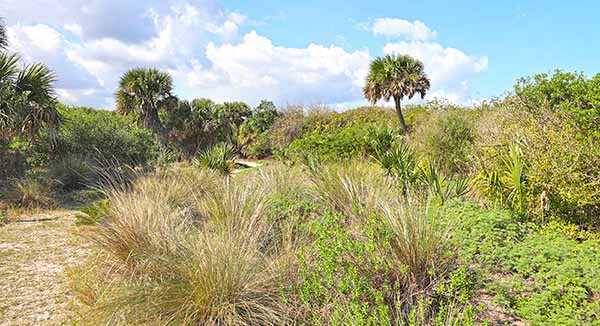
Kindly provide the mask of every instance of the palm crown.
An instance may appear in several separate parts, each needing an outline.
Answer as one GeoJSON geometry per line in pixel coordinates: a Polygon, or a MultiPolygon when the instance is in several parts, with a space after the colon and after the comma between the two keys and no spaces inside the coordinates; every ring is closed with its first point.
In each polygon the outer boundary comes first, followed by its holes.
{"type": "Polygon", "coordinates": [[[425,96],[430,87],[430,82],[424,70],[424,66],[422,62],[407,55],[385,55],[387,56],[377,58],[370,63],[370,70],[363,91],[365,97],[373,104],[382,99],[388,101],[393,98],[396,105],[396,110],[402,126],[405,131],[407,128],[401,110],[400,102],[404,97],[413,98],[415,94],[420,94],[421,98],[425,96]]]}
{"type": "Polygon", "coordinates": [[[158,110],[162,108],[171,107],[175,102],[175,98],[172,94],[172,78],[168,73],[153,69],[138,68],[127,71],[121,78],[116,96],[117,110],[123,114],[139,114],[139,122],[145,127],[150,128],[158,133],[162,133],[163,129],[162,124],[158,116],[158,110]]]}
{"type": "Polygon", "coordinates": [[[0,49],[6,49],[8,46],[8,37],[6,27],[5,27],[3,18],[0,17],[0,49]]]}
{"type": "MultiPolygon", "coordinates": [[[[43,64],[31,64],[21,69],[18,65],[19,56],[4,51],[0,51],[0,140],[4,140],[17,134],[23,135],[33,139],[42,128],[46,127],[49,132],[53,132],[60,126],[62,119],[56,107],[56,96],[53,84],[56,80],[55,73],[43,64]]],[[[5,50],[8,43],[4,21],[0,18],[0,50],[5,50]]]]}

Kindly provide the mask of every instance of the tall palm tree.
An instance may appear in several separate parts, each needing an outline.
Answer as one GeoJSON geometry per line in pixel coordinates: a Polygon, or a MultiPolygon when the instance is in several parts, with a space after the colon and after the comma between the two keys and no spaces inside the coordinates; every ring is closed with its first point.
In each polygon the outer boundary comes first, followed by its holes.
{"type": "Polygon", "coordinates": [[[165,131],[158,114],[160,109],[170,108],[176,104],[176,98],[172,94],[172,77],[166,72],[162,72],[156,69],[137,68],[127,71],[121,78],[116,95],[117,111],[123,114],[138,114],[138,124],[144,127],[152,130],[158,135],[162,137],[165,131]]]}
{"type": "Polygon", "coordinates": [[[423,98],[430,87],[430,82],[424,70],[424,66],[422,62],[407,55],[385,55],[387,56],[377,58],[370,63],[370,70],[363,91],[365,97],[373,104],[383,98],[386,102],[393,98],[395,103],[395,109],[404,132],[408,131],[401,109],[401,101],[406,95],[410,100],[417,92],[423,98]]]}

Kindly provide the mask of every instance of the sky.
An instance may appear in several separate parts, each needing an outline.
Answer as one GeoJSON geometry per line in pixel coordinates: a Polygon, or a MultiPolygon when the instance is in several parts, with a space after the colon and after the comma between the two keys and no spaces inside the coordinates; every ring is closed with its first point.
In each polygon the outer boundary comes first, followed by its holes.
{"type": "Polygon", "coordinates": [[[207,97],[217,102],[242,101],[255,105],[265,98],[279,105],[329,105],[342,109],[366,104],[361,92],[371,59],[387,54],[408,54],[421,60],[432,83],[425,100],[441,99],[465,105],[502,95],[509,91],[517,78],[558,69],[595,74],[600,70],[600,44],[597,40],[600,24],[595,14],[600,10],[600,1],[465,1],[401,1],[319,1],[147,0],[0,0],[0,15],[7,25],[11,51],[18,52],[25,63],[44,62],[57,73],[56,89],[59,99],[67,104],[109,109],[114,108],[114,96],[120,76],[129,69],[140,67],[154,67],[170,72],[174,81],[174,94],[184,99],[207,97]]]}

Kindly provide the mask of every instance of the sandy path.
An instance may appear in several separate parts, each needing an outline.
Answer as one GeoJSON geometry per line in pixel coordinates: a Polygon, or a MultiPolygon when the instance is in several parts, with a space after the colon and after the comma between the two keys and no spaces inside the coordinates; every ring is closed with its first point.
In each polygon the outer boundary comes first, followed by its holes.
{"type": "Polygon", "coordinates": [[[0,227],[0,325],[59,325],[68,324],[69,314],[69,303],[71,296],[67,289],[66,269],[73,266],[82,261],[89,252],[89,245],[79,236],[75,233],[74,216],[75,212],[63,211],[55,212],[28,217],[26,219],[53,218],[52,220],[33,222],[16,222],[0,227]]]}

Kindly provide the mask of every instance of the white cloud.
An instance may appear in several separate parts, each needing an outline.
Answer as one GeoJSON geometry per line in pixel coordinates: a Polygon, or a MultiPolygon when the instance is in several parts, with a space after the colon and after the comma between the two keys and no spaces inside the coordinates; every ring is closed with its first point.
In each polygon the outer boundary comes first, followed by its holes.
{"type": "Polygon", "coordinates": [[[369,61],[369,54],[367,50],[357,51],[350,53],[339,47],[311,44],[305,48],[292,48],[276,46],[267,38],[252,31],[244,36],[240,43],[218,45],[211,42],[206,48],[206,56],[210,63],[210,68],[205,68],[198,65],[186,76],[190,87],[198,87],[203,94],[216,96],[218,101],[230,98],[232,93],[247,101],[254,102],[267,98],[277,102],[308,103],[333,103],[355,99],[361,95],[360,90],[367,72],[369,61]]]}
{"type": "Polygon", "coordinates": [[[66,24],[63,26],[65,30],[66,30],[74,34],[80,38],[84,37],[83,36],[83,31],[80,25],[76,23],[72,23],[74,24],[66,24]]]}
{"type": "Polygon", "coordinates": [[[51,51],[56,51],[59,47],[62,41],[62,37],[59,32],[44,24],[35,24],[37,25],[17,26],[13,28],[9,28],[8,32],[10,40],[21,46],[25,44],[35,49],[48,52],[51,51]]]}
{"type": "Polygon", "coordinates": [[[405,38],[403,39],[422,41],[431,40],[436,38],[437,32],[432,30],[422,22],[418,20],[411,22],[410,21],[396,18],[378,18],[371,24],[362,23],[362,28],[366,28],[376,35],[382,35],[388,37],[405,38]]]}
{"type": "MultiPolygon", "coordinates": [[[[114,95],[120,76],[129,69],[136,67],[156,67],[170,72],[174,80],[176,93],[184,98],[209,97],[216,101],[242,100],[254,105],[264,98],[280,104],[316,104],[365,103],[361,91],[371,58],[369,50],[347,51],[342,47],[350,41],[339,35],[337,43],[342,46],[314,44],[295,48],[274,44],[271,40],[255,31],[243,33],[254,21],[241,13],[227,11],[211,0],[150,0],[143,2],[108,0],[65,0],[61,6],[52,5],[50,0],[16,1],[5,9],[9,30],[11,49],[20,53],[26,62],[44,62],[57,72],[59,78],[57,86],[61,101],[71,104],[110,108],[114,106],[114,95]],[[39,15],[33,15],[37,8],[47,8],[41,24],[39,15]],[[128,28],[121,28],[126,21],[128,28]]],[[[393,18],[381,18],[365,26],[375,34],[404,39],[398,42],[388,42],[384,48],[384,53],[407,53],[423,60],[432,80],[431,96],[438,95],[458,102],[468,98],[468,80],[487,67],[487,58],[472,57],[456,49],[446,48],[432,41],[437,34],[420,21],[411,22],[393,18]]]]}

